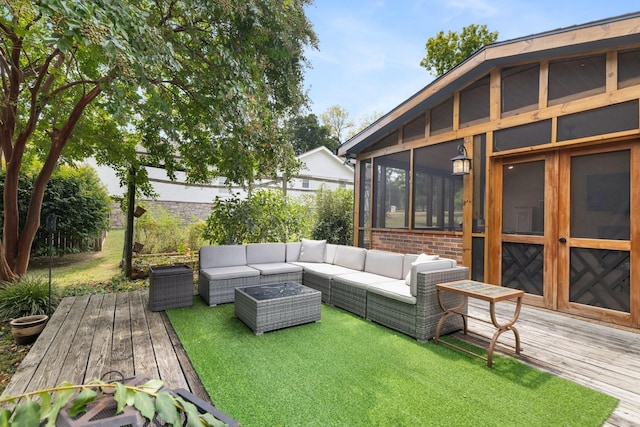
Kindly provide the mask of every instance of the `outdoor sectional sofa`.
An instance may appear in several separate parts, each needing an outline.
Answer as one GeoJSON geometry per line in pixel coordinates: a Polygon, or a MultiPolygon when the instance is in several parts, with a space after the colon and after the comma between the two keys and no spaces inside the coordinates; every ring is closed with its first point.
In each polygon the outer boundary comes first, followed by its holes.
{"type": "MultiPolygon", "coordinates": [[[[468,268],[460,266],[453,260],[431,255],[404,254],[339,245],[328,244],[324,241],[304,239],[300,242],[210,246],[202,247],[199,253],[200,268],[197,293],[211,306],[234,301],[234,288],[281,282],[298,282],[322,292],[322,302],[330,304],[423,341],[433,338],[442,311],[438,305],[435,284],[468,278],[468,268]]],[[[464,328],[461,316],[454,316],[445,323],[442,334],[464,328]]],[[[462,300],[457,295],[444,294],[446,305],[456,305],[462,300]]]]}

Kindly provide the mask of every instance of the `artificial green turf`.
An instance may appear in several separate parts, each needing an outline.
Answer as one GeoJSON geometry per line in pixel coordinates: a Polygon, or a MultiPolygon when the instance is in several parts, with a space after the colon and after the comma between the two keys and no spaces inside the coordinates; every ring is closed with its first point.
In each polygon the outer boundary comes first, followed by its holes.
{"type": "Polygon", "coordinates": [[[330,306],[323,305],[321,322],[274,331],[257,336],[235,316],[233,303],[209,308],[197,298],[193,307],[167,310],[169,317],[200,378],[217,407],[239,421],[243,427],[286,426],[601,426],[618,403],[614,398],[549,374],[535,370],[511,358],[494,356],[494,366],[489,369],[484,361],[442,345],[423,343],[330,306]]]}

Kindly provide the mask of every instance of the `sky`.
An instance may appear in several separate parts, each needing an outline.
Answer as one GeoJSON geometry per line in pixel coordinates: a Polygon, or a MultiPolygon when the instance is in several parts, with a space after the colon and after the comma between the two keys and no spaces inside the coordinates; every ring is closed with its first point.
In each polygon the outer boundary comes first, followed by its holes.
{"type": "Polygon", "coordinates": [[[427,39],[436,35],[440,31],[459,31],[472,24],[487,25],[489,31],[498,31],[498,41],[504,41],[626,14],[640,10],[640,5],[630,0],[585,1],[547,0],[528,1],[516,0],[317,0],[306,8],[306,13],[319,39],[319,50],[307,50],[307,57],[312,65],[305,73],[305,87],[311,100],[310,111],[318,116],[334,104],[345,109],[356,124],[364,118],[379,113],[387,113],[432,82],[433,78],[419,63],[426,54],[425,46],[427,39]]]}

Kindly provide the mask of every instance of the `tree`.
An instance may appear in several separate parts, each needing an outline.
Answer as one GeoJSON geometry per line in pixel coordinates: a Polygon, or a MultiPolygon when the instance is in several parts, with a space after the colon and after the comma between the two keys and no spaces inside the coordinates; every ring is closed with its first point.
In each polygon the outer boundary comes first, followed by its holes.
{"type": "Polygon", "coordinates": [[[294,115],[307,100],[302,89],[303,71],[306,65],[305,48],[317,48],[317,39],[303,11],[309,0],[268,2],[253,0],[234,2],[211,0],[94,0],[86,3],[73,0],[11,0],[0,5],[0,74],[3,89],[0,101],[0,158],[5,159],[4,220],[0,250],[0,278],[9,280],[26,273],[31,245],[38,226],[44,190],[57,164],[94,156],[99,163],[115,167],[123,179],[130,170],[140,170],[135,179],[144,180],[144,170],[137,167],[143,162],[164,166],[171,178],[179,168],[186,171],[189,182],[205,182],[220,174],[235,183],[250,183],[257,177],[275,177],[278,172],[296,169],[295,155],[280,126],[283,117],[294,115]],[[31,194],[26,222],[18,224],[18,176],[24,160],[32,155],[43,161],[31,194]],[[148,154],[143,161],[135,154],[141,145],[148,154]]]}
{"type": "Polygon", "coordinates": [[[463,28],[460,33],[449,31],[446,35],[442,30],[434,37],[428,39],[426,43],[426,55],[419,64],[436,77],[443,75],[470,56],[479,49],[496,41],[498,37],[498,32],[490,32],[485,24],[480,26],[473,24],[463,28]]]}
{"type": "Polygon", "coordinates": [[[320,115],[321,120],[324,126],[328,128],[331,135],[340,145],[346,140],[346,133],[349,129],[354,127],[354,123],[349,118],[348,112],[342,107],[338,105],[333,105],[320,115]]]}
{"type": "Polygon", "coordinates": [[[308,114],[308,115],[295,117],[288,122],[288,131],[290,141],[296,151],[300,153],[306,152],[321,146],[326,146],[330,151],[335,151],[339,145],[337,141],[331,136],[328,128],[320,124],[315,114],[308,114]]]}
{"type": "Polygon", "coordinates": [[[347,245],[353,244],[353,207],[354,201],[353,190],[344,188],[338,188],[334,190],[329,189],[323,186],[316,192],[315,205],[315,222],[312,233],[312,238],[317,239],[325,240],[329,243],[347,245]]]}

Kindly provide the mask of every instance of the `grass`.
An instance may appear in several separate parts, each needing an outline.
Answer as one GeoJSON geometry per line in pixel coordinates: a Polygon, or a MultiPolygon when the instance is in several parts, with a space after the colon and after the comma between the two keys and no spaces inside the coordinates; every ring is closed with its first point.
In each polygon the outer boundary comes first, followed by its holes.
{"type": "Polygon", "coordinates": [[[495,356],[494,368],[487,368],[485,362],[444,346],[422,343],[329,306],[323,306],[321,322],[270,332],[257,337],[235,316],[233,303],[210,308],[197,299],[193,307],[169,310],[168,314],[199,376],[217,407],[234,417],[245,427],[272,425],[285,426],[377,426],[382,425],[405,426],[453,426],[601,426],[618,403],[614,398],[552,375],[531,368],[513,359],[495,356]]]}
{"type": "MultiPolygon", "coordinates": [[[[97,284],[109,282],[113,277],[121,274],[120,263],[122,257],[124,241],[124,229],[115,229],[108,232],[102,251],[98,252],[87,252],[53,257],[52,280],[64,287],[79,284],[97,284]]],[[[49,257],[40,257],[31,260],[28,272],[49,277],[49,257]]]]}

